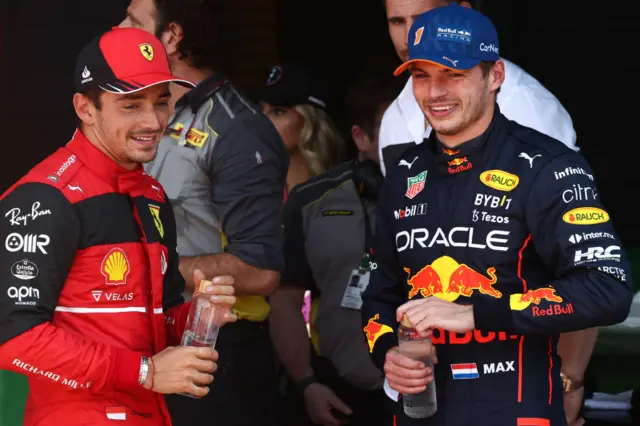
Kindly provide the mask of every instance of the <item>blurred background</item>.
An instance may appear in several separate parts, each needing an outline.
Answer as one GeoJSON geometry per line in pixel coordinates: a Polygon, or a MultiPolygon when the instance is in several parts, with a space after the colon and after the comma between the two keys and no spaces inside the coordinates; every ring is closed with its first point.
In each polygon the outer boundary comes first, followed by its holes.
{"type": "MultiPolygon", "coordinates": [[[[640,63],[637,53],[640,22],[629,6],[636,2],[587,2],[580,0],[476,0],[474,6],[492,18],[499,30],[502,56],[516,63],[539,80],[558,97],[573,118],[581,150],[594,169],[601,197],[636,265],[640,266],[640,222],[634,206],[640,180],[634,159],[640,139],[637,135],[640,63]]],[[[118,24],[124,16],[129,0],[0,0],[0,121],[2,148],[0,172],[0,193],[6,189],[27,171],[70,138],[75,125],[71,99],[73,92],[72,73],[76,55],[80,48],[98,33],[118,24]]],[[[228,73],[239,88],[251,91],[263,85],[270,66],[284,60],[302,60],[318,66],[333,85],[335,96],[340,97],[356,71],[366,63],[394,64],[398,62],[388,36],[383,6],[380,0],[329,0],[319,1],[279,0],[236,0],[235,11],[227,18],[236,24],[237,32],[228,39],[228,73]]],[[[602,332],[592,363],[590,379],[600,391],[617,392],[640,387],[640,317],[639,300],[627,324],[602,332]]],[[[6,397],[16,384],[0,380],[0,425],[18,425],[5,417],[9,406],[16,408],[6,397]]],[[[634,267],[635,276],[640,276],[640,267],[634,267]]]]}

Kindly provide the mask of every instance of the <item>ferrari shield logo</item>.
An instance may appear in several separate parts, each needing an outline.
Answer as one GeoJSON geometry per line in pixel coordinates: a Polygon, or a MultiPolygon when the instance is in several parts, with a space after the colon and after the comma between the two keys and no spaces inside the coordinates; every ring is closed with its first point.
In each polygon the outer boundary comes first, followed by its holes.
{"type": "Polygon", "coordinates": [[[153,205],[149,205],[149,208],[155,225],[159,233],[162,238],[164,237],[164,230],[163,225],[160,218],[160,207],[153,205]]]}
{"type": "Polygon", "coordinates": [[[150,43],[144,43],[139,45],[140,52],[142,53],[143,57],[149,61],[152,61],[154,57],[154,53],[153,48],[150,43]]]}
{"type": "Polygon", "coordinates": [[[407,182],[408,186],[407,190],[405,194],[409,199],[413,199],[417,195],[424,189],[427,173],[427,171],[424,171],[416,176],[407,178],[407,182]]]}

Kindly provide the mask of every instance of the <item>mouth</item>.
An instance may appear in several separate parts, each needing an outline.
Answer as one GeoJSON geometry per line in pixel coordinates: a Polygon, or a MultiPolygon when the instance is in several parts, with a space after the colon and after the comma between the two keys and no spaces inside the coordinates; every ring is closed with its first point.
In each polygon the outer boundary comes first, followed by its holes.
{"type": "Polygon", "coordinates": [[[152,146],[156,144],[158,142],[159,136],[158,134],[155,134],[151,135],[139,135],[131,136],[130,139],[134,141],[137,144],[144,146],[152,146]]]}
{"type": "Polygon", "coordinates": [[[429,113],[432,117],[441,119],[446,118],[454,114],[459,107],[459,103],[450,103],[446,104],[430,105],[427,106],[429,113]]]}

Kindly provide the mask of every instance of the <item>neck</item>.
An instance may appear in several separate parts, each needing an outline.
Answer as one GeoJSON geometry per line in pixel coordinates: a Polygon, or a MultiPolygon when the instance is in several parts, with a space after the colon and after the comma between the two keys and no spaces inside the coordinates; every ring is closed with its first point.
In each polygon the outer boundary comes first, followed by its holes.
{"type": "MultiPolygon", "coordinates": [[[[186,80],[196,85],[197,85],[214,74],[214,69],[199,69],[191,66],[183,60],[179,60],[171,63],[171,71],[173,76],[186,80]]],[[[191,89],[177,84],[170,84],[171,98],[171,104],[172,110],[176,102],[191,89]]]]}
{"type": "Polygon", "coordinates": [[[484,115],[465,129],[453,135],[444,135],[436,132],[439,141],[444,145],[450,148],[453,148],[477,137],[483,134],[489,127],[493,118],[495,110],[495,103],[490,105],[484,115]]]}
{"type": "Polygon", "coordinates": [[[286,179],[287,192],[297,185],[305,182],[311,177],[311,173],[309,169],[308,165],[303,155],[298,151],[297,152],[290,154],[290,163],[286,179]]]}

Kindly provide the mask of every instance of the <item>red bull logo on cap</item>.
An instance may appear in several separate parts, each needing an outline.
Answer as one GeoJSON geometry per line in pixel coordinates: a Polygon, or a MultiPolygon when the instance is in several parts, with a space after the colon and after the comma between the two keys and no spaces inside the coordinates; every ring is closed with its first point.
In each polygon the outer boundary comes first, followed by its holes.
{"type": "Polygon", "coordinates": [[[410,287],[407,298],[411,299],[419,294],[423,297],[435,296],[443,300],[453,302],[461,296],[470,297],[476,292],[495,298],[502,298],[502,293],[493,287],[497,281],[494,267],[488,268],[485,275],[476,271],[465,264],[460,264],[447,255],[437,259],[431,264],[424,267],[412,276],[409,268],[403,268],[409,275],[407,282],[410,287]]]}

